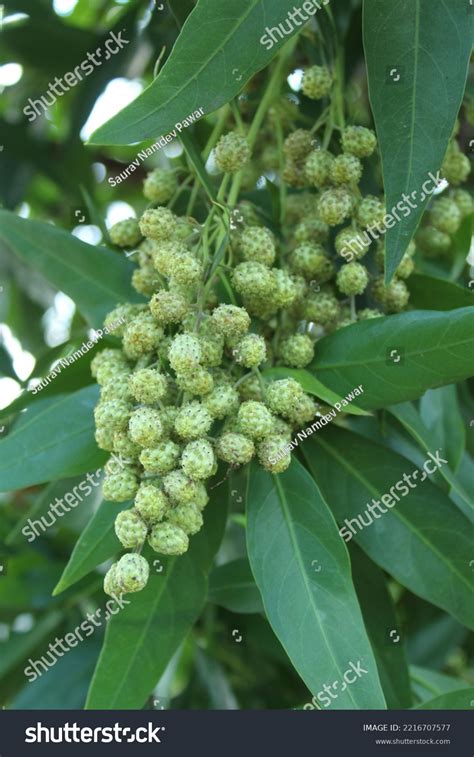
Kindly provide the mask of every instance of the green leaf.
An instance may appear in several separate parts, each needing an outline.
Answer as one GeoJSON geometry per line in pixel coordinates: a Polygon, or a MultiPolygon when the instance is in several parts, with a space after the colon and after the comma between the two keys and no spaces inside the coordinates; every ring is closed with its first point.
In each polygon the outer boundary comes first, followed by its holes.
{"type": "Polygon", "coordinates": [[[44,641],[50,637],[53,630],[62,622],[64,617],[62,612],[54,610],[44,615],[37,620],[31,629],[25,633],[13,632],[6,642],[2,638],[2,655],[0,659],[0,675],[3,679],[7,674],[28,657],[31,651],[44,641]]]}
{"type": "Polygon", "coordinates": [[[463,98],[472,46],[472,10],[466,0],[390,0],[365,0],[363,24],[365,53],[368,72],[370,100],[375,119],[382,158],[387,211],[398,208],[398,221],[386,232],[386,279],[391,279],[417,227],[430,196],[426,183],[430,173],[436,175],[443,160],[463,98]]]}
{"type": "Polygon", "coordinates": [[[250,564],[262,597],[269,622],[303,681],[326,708],[333,702],[323,691],[323,686],[336,680],[340,682],[335,703],[336,709],[385,709],[385,703],[372,650],[366,632],[352,582],[349,557],[332,515],[310,475],[297,461],[293,460],[289,470],[275,477],[254,464],[249,470],[246,502],[248,517],[247,539],[250,564]],[[356,666],[359,661],[369,674],[358,678],[351,686],[344,686],[344,674],[352,661],[356,666]]]}
{"type": "Polygon", "coordinates": [[[114,526],[115,520],[119,512],[130,507],[131,502],[119,503],[112,503],[103,501],[86,528],[79,538],[58,583],[53,592],[53,597],[64,591],[102,563],[111,558],[118,552],[123,549],[115,533],[114,526]]]}
{"type": "Polygon", "coordinates": [[[217,200],[217,193],[207,172],[199,150],[192,137],[188,132],[183,132],[180,136],[180,140],[190,163],[197,175],[203,187],[206,191],[211,201],[217,200]]]}
{"type": "MultiPolygon", "coordinates": [[[[211,113],[235,97],[255,73],[267,65],[290,35],[267,50],[268,43],[262,44],[260,40],[267,26],[272,27],[283,21],[294,4],[291,0],[228,0],[224,3],[217,3],[213,0],[200,0],[187,19],[169,58],[158,76],[139,97],[95,132],[89,141],[93,144],[125,145],[168,133],[188,116],[200,108],[207,114],[211,113]]],[[[299,30],[295,24],[294,33],[299,30]]]]}
{"type": "Polygon", "coordinates": [[[464,421],[458,406],[456,387],[452,385],[427,392],[420,400],[420,412],[421,418],[435,440],[436,444],[440,447],[448,459],[450,468],[454,472],[458,471],[465,448],[466,436],[464,421]]]}
{"type": "Polygon", "coordinates": [[[353,537],[371,559],[414,593],[448,612],[469,628],[474,628],[474,589],[470,564],[472,557],[472,528],[470,523],[441,490],[413,471],[413,464],[390,450],[379,446],[356,434],[332,428],[314,435],[304,444],[303,451],[317,484],[341,525],[342,538],[353,537]],[[373,517],[367,508],[372,499],[380,503],[383,496],[383,510],[373,517]]]}
{"type": "Polygon", "coordinates": [[[91,386],[66,396],[55,397],[54,399],[38,400],[22,415],[14,428],[6,438],[0,441],[0,491],[7,491],[85,473],[101,466],[107,458],[107,454],[98,449],[94,437],[94,427],[93,410],[98,398],[98,386],[91,386]]]}
{"type": "MultiPolygon", "coordinates": [[[[339,395],[325,386],[314,376],[307,370],[282,367],[275,367],[264,371],[262,375],[265,380],[275,380],[289,378],[293,378],[299,382],[304,391],[315,396],[334,407],[336,403],[341,403],[342,399],[339,395]]],[[[352,402],[352,401],[345,407],[345,412],[355,415],[364,416],[371,414],[359,408],[352,402]]]]}
{"type": "MultiPolygon", "coordinates": [[[[421,446],[425,452],[434,451],[437,445],[434,437],[423,421],[416,409],[411,403],[403,403],[389,408],[388,410],[421,446]]],[[[460,506],[465,515],[474,523],[474,499],[467,488],[463,486],[460,480],[452,471],[448,465],[443,465],[439,470],[439,474],[447,481],[453,493],[457,495],[456,503],[460,506]]]]}
{"type": "Polygon", "coordinates": [[[409,708],[412,703],[409,674],[403,643],[399,639],[396,643],[390,632],[394,631],[400,636],[400,624],[396,616],[395,608],[389,593],[383,572],[354,544],[350,552],[353,579],[368,635],[373,649],[382,686],[389,710],[409,708]]]}
{"type": "Polygon", "coordinates": [[[432,310],[445,311],[474,306],[474,289],[465,288],[453,283],[437,277],[420,274],[414,274],[406,281],[410,294],[410,304],[416,308],[422,310],[432,310]]]}
{"type": "Polygon", "coordinates": [[[236,613],[256,613],[263,612],[263,607],[261,597],[250,568],[249,562],[245,557],[216,567],[210,575],[209,592],[209,600],[214,603],[236,613]]]}
{"type": "Polygon", "coordinates": [[[465,682],[435,671],[413,665],[410,668],[410,677],[412,684],[413,690],[418,700],[422,702],[445,693],[465,688],[465,682]]]}
{"type": "Polygon", "coordinates": [[[227,514],[228,486],[224,485],[214,489],[209,503],[204,513],[205,524],[202,530],[190,540],[190,548],[185,555],[173,558],[159,557],[149,549],[145,550],[151,562],[150,578],[146,588],[140,593],[127,595],[126,600],[131,603],[109,620],[103,648],[92,680],[86,705],[86,709],[135,709],[143,707],[150,693],[165,669],[170,659],[198,617],[204,605],[207,593],[207,575],[223,535],[227,514]]]}
{"type": "Polygon", "coordinates": [[[463,380],[474,373],[474,306],[446,313],[424,312],[414,311],[357,323],[340,330],[318,342],[315,359],[309,368],[323,384],[344,397],[356,387],[362,384],[364,392],[357,400],[359,407],[374,409],[420,397],[427,389],[463,380]]]}
{"type": "Polygon", "coordinates": [[[443,694],[436,698],[420,704],[413,709],[434,710],[471,710],[474,705],[474,688],[466,688],[443,694]]]}
{"type": "Polygon", "coordinates": [[[102,325],[105,315],[113,309],[117,303],[131,301],[136,302],[138,298],[130,283],[133,266],[124,256],[107,249],[86,244],[68,233],[49,224],[21,218],[7,211],[0,210],[0,245],[40,272],[48,281],[73,299],[82,314],[92,327],[98,328],[102,325]]]}

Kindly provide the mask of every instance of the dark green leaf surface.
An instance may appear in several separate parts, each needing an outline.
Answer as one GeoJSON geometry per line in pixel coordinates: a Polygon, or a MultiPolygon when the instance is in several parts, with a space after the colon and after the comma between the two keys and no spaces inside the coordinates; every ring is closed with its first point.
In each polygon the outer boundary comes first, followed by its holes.
{"type": "Polygon", "coordinates": [[[415,311],[354,324],[322,339],[317,345],[315,360],[309,368],[322,383],[341,396],[345,396],[361,383],[365,392],[357,399],[358,406],[367,409],[381,408],[393,404],[420,397],[427,389],[457,382],[474,374],[474,306],[446,313],[415,311]]]}
{"type": "Polygon", "coordinates": [[[410,677],[413,690],[419,702],[428,701],[439,696],[439,695],[465,688],[465,682],[451,677],[441,673],[421,667],[412,665],[410,668],[410,677]]]}
{"type": "Polygon", "coordinates": [[[14,428],[6,438],[0,441],[0,491],[6,491],[73,476],[100,468],[107,458],[107,454],[98,449],[94,437],[94,427],[93,410],[98,398],[98,387],[92,386],[66,396],[62,395],[53,399],[39,400],[22,415],[14,428]]]}
{"type": "Polygon", "coordinates": [[[206,115],[214,111],[237,95],[251,77],[271,60],[283,43],[280,39],[270,50],[259,41],[267,26],[272,27],[284,20],[295,3],[291,0],[228,0],[217,3],[213,0],[200,0],[196,7],[187,19],[170,56],[159,75],[138,98],[94,133],[89,141],[94,144],[124,145],[169,133],[180,122],[201,107],[206,115]]]}
{"type": "Polygon", "coordinates": [[[414,593],[447,611],[469,628],[474,628],[474,590],[470,561],[472,557],[472,525],[443,492],[422,476],[420,471],[413,475],[413,464],[390,450],[381,447],[356,434],[332,428],[316,434],[304,444],[303,451],[316,481],[339,523],[349,529],[346,522],[362,516],[365,527],[353,521],[354,538],[371,559],[414,593]],[[385,494],[384,512],[377,511],[378,518],[365,511],[373,499],[379,503],[385,494]],[[405,478],[405,474],[411,475],[410,486],[405,478]],[[401,486],[395,490],[394,486],[400,482],[401,486]]]}
{"type": "Polygon", "coordinates": [[[384,694],[389,709],[400,709],[409,708],[412,703],[409,674],[403,641],[399,639],[395,642],[396,635],[401,636],[400,625],[396,615],[395,608],[389,593],[383,572],[354,544],[350,551],[352,572],[354,583],[361,608],[365,624],[374,653],[384,694]]]}
{"type": "Polygon", "coordinates": [[[87,709],[136,709],[142,707],[165,669],[170,659],[196,620],[203,607],[207,593],[207,575],[223,534],[227,514],[228,486],[216,487],[205,512],[205,524],[202,530],[190,540],[190,548],[185,555],[174,558],[166,558],[146,549],[151,568],[149,581],[144,591],[125,597],[131,603],[109,620],[103,648],[92,681],[86,705],[87,709]]]}
{"type": "Polygon", "coordinates": [[[7,211],[0,210],[0,250],[2,246],[39,271],[52,284],[72,298],[80,311],[92,327],[98,328],[102,326],[105,315],[113,309],[118,302],[137,301],[137,296],[130,283],[133,266],[124,256],[107,249],[89,245],[53,225],[20,218],[7,211]]]}
{"type": "Polygon", "coordinates": [[[324,704],[324,699],[331,701],[322,689],[324,685],[339,680],[338,696],[333,702],[336,709],[386,708],[372,650],[367,635],[351,578],[349,557],[332,515],[310,475],[295,459],[289,469],[279,476],[273,476],[255,465],[250,468],[246,501],[248,517],[248,550],[251,567],[262,596],[268,620],[299,674],[312,693],[324,704]],[[359,660],[368,672],[351,685],[344,685],[343,676],[351,661],[356,665],[359,660]]]}
{"type": "Polygon", "coordinates": [[[436,698],[419,704],[415,709],[430,710],[472,710],[474,698],[474,688],[465,688],[459,690],[443,694],[436,698]]]}
{"type": "Polygon", "coordinates": [[[441,448],[449,461],[450,468],[454,473],[458,470],[465,449],[466,435],[464,420],[460,412],[457,399],[456,387],[452,385],[427,392],[420,400],[420,414],[421,418],[433,437],[437,446],[441,448]]]}
{"type": "Polygon", "coordinates": [[[422,310],[432,310],[445,311],[454,309],[474,306],[474,287],[471,289],[462,287],[446,280],[421,274],[414,274],[406,281],[410,294],[410,304],[416,308],[422,310]]]}
{"type": "Polygon", "coordinates": [[[387,210],[391,209],[404,202],[405,211],[398,207],[399,221],[386,232],[386,278],[392,277],[416,229],[429,198],[428,187],[422,188],[431,173],[435,175],[441,166],[463,97],[472,45],[472,13],[466,0],[364,0],[364,42],[369,81],[370,98],[376,124],[382,157],[387,210]],[[411,211],[406,199],[411,198],[411,211]]]}
{"type": "Polygon", "coordinates": [[[56,596],[78,581],[99,565],[112,557],[123,549],[115,533],[114,526],[115,520],[119,512],[131,507],[131,502],[119,503],[112,503],[103,501],[76,544],[69,560],[57,585],[52,593],[56,596]]]}
{"type": "Polygon", "coordinates": [[[225,564],[215,568],[210,576],[209,589],[209,600],[214,603],[236,613],[252,613],[263,612],[263,607],[261,597],[253,576],[247,559],[243,558],[225,564]]]}

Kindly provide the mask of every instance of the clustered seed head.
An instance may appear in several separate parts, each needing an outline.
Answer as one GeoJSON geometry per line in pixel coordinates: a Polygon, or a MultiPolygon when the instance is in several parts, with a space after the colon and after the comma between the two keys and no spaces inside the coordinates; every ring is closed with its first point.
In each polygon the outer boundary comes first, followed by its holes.
{"type": "MultiPolygon", "coordinates": [[[[379,181],[376,135],[369,127],[351,124],[341,130],[324,121],[327,114],[340,118],[333,108],[319,108],[318,123],[310,130],[298,125],[308,123],[308,100],[331,96],[334,78],[325,66],[306,67],[302,81],[304,119],[295,103],[274,97],[268,121],[252,139],[253,161],[248,140],[217,118],[213,161],[220,171],[238,176],[223,178],[218,203],[210,204],[207,220],[202,211],[208,198],[198,189],[191,191],[185,217],[170,210],[182,201],[179,171],[157,168],[146,176],[143,188],[145,210],[109,229],[113,244],[134,250],[126,253],[134,267],[131,282],[141,304],[120,303],[104,318],[119,346],[107,347],[94,356],[90,368],[101,390],[95,413],[97,445],[120,459],[120,465],[106,464],[103,499],[126,504],[115,520],[118,542],[126,551],[107,573],[103,589],[112,596],[145,588],[149,575],[148,562],[138,553],[146,542],[157,554],[175,556],[185,553],[192,537],[202,529],[210,481],[219,466],[237,468],[254,460],[270,474],[281,475],[291,463],[291,440],[327,411],[303,390],[303,375],[311,370],[319,339],[352,323],[402,311],[410,302],[406,281],[415,269],[415,252],[431,257],[448,257],[454,247],[452,238],[474,207],[471,195],[457,186],[469,176],[470,165],[453,136],[441,170],[454,187],[433,198],[424,222],[406,251],[390,284],[384,282],[386,213],[383,193],[365,194],[361,180],[367,158],[373,183],[379,181]],[[260,175],[281,189],[271,193],[272,207],[253,203],[260,175]],[[242,186],[250,199],[236,197],[237,187],[242,186]],[[272,381],[270,368],[283,378],[272,381]],[[199,220],[191,216],[196,205],[199,220]]],[[[251,99],[239,101],[243,119],[255,107],[251,99]]]]}

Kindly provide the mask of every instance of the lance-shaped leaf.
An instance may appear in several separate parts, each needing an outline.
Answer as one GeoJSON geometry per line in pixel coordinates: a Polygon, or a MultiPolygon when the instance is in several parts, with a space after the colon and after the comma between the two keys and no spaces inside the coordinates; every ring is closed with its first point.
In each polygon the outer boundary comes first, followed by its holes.
{"type": "Polygon", "coordinates": [[[390,221],[386,237],[386,278],[391,279],[416,229],[430,196],[426,180],[431,181],[429,174],[436,175],[442,163],[463,97],[472,46],[472,5],[464,0],[364,0],[364,42],[369,82],[370,99],[375,119],[382,158],[387,211],[394,208],[399,220],[390,221]]]}
{"type": "Polygon", "coordinates": [[[349,555],[328,507],[311,477],[298,461],[294,460],[289,469],[281,475],[273,476],[254,464],[249,472],[246,502],[248,517],[248,550],[251,567],[261,594],[268,619],[299,675],[323,707],[333,706],[338,709],[386,708],[372,649],[367,636],[351,577],[349,555]],[[343,676],[351,666],[351,661],[356,667],[359,661],[366,672],[349,686],[343,676]],[[323,685],[338,681],[335,697],[331,699],[324,691],[323,685]]]}
{"type": "Polygon", "coordinates": [[[474,283],[471,289],[462,287],[449,281],[434,276],[430,276],[421,274],[414,274],[406,281],[410,294],[410,304],[418,309],[425,310],[432,310],[445,311],[454,309],[474,306],[474,283]]]}
{"type": "MultiPolygon", "coordinates": [[[[139,97],[95,132],[89,141],[94,144],[127,144],[166,134],[177,128],[181,132],[188,124],[183,120],[202,108],[205,114],[211,113],[235,97],[254,74],[268,64],[285,41],[291,37],[275,33],[272,39],[265,30],[283,22],[294,5],[293,0],[227,0],[223,3],[212,0],[200,0],[186,21],[170,56],[157,78],[139,97]]],[[[295,24],[293,34],[300,28],[295,24]]],[[[313,15],[318,10],[314,4],[313,15]]]]}
{"type": "MultiPolygon", "coordinates": [[[[332,428],[315,434],[303,445],[303,452],[318,485],[341,526],[341,538],[348,540],[353,538],[371,559],[414,593],[447,611],[468,628],[474,628],[474,588],[470,563],[472,559],[472,525],[443,492],[428,480],[426,471],[415,470],[412,463],[399,455],[356,434],[332,428]]],[[[432,458],[428,470],[432,471],[435,463],[432,458]]]]}

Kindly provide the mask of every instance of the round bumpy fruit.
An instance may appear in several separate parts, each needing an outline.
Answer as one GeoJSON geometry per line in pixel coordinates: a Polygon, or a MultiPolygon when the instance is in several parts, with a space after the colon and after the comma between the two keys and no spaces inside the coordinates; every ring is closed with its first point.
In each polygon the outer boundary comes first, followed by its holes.
{"type": "Polygon", "coordinates": [[[163,427],[158,410],[148,407],[141,407],[134,411],[130,418],[129,425],[129,435],[133,442],[143,447],[152,447],[160,441],[163,435],[163,427]]]}
{"type": "Polygon", "coordinates": [[[171,366],[176,373],[187,373],[195,370],[198,366],[202,357],[201,345],[198,338],[189,334],[179,334],[173,340],[168,352],[168,357],[171,366]]]}
{"type": "Polygon", "coordinates": [[[125,548],[134,549],[140,547],[146,539],[147,533],[147,526],[141,518],[139,514],[133,510],[126,510],[119,513],[115,521],[115,532],[120,542],[125,548]]]}
{"type": "Polygon", "coordinates": [[[235,338],[242,336],[248,331],[250,324],[250,318],[247,311],[243,308],[232,305],[224,304],[216,308],[213,312],[211,317],[212,323],[218,333],[226,337],[235,338]]]}
{"type": "Polygon", "coordinates": [[[156,447],[142,449],[139,459],[145,471],[151,473],[163,475],[169,472],[175,468],[178,462],[180,455],[180,446],[171,440],[165,440],[156,444],[156,447]]]}
{"type": "Polygon", "coordinates": [[[153,203],[162,204],[166,204],[174,195],[178,187],[176,176],[173,172],[157,168],[147,175],[144,181],[143,188],[143,193],[146,199],[153,203]]]}
{"type": "Polygon", "coordinates": [[[182,470],[177,469],[167,474],[163,479],[163,486],[166,493],[174,505],[186,503],[194,500],[197,495],[197,484],[182,470]]]}
{"type": "Polygon", "coordinates": [[[246,401],[241,404],[238,413],[238,422],[243,434],[253,439],[260,439],[266,436],[271,432],[273,425],[273,417],[271,413],[263,403],[255,401],[246,401]]]}
{"type": "Polygon", "coordinates": [[[352,195],[346,189],[340,188],[326,190],[321,196],[319,200],[318,206],[320,218],[330,226],[336,226],[342,223],[352,214],[354,203],[352,195]]]}
{"type": "Polygon", "coordinates": [[[197,439],[206,435],[212,426],[213,419],[210,413],[202,403],[195,401],[183,406],[179,411],[176,417],[175,424],[175,432],[184,440],[188,440],[197,439]]]}
{"type": "Polygon", "coordinates": [[[187,550],[189,546],[189,538],[183,529],[172,523],[160,523],[153,527],[148,540],[151,547],[156,553],[172,556],[176,556],[184,554],[187,550]]]}
{"type": "Polygon", "coordinates": [[[181,465],[184,473],[193,479],[197,480],[209,478],[213,472],[215,461],[213,449],[210,443],[204,439],[198,439],[188,443],[184,448],[181,459],[181,465]]]}
{"type": "Polygon", "coordinates": [[[249,334],[240,341],[233,352],[236,362],[247,368],[253,368],[257,367],[266,360],[266,347],[265,340],[261,337],[255,334],[249,334]]]}
{"type": "Polygon", "coordinates": [[[132,374],[129,379],[129,384],[132,394],[138,402],[150,404],[155,404],[165,396],[167,392],[167,381],[165,376],[155,369],[149,368],[144,368],[132,374]]]}
{"type": "Polygon", "coordinates": [[[246,139],[235,132],[231,132],[221,137],[215,148],[215,160],[218,167],[221,171],[228,173],[234,173],[242,169],[248,162],[251,156],[251,152],[246,139]]]}
{"type": "Polygon", "coordinates": [[[344,154],[337,157],[332,163],[330,171],[330,177],[332,182],[337,185],[347,185],[358,184],[362,176],[362,164],[358,158],[352,155],[344,154]]]}
{"type": "Polygon", "coordinates": [[[146,524],[153,525],[162,520],[170,507],[170,503],[162,490],[153,484],[147,483],[142,483],[137,492],[135,499],[135,508],[138,513],[146,524]]]}
{"type": "Polygon", "coordinates": [[[290,453],[286,451],[288,446],[288,441],[284,436],[278,435],[274,435],[263,440],[258,446],[257,454],[259,461],[265,470],[275,474],[284,472],[289,466],[291,462],[291,457],[290,453]]]}
{"type": "Polygon", "coordinates": [[[113,225],[109,230],[109,235],[112,242],[114,244],[121,247],[134,247],[140,243],[142,236],[137,220],[133,218],[129,218],[113,225]]]}
{"type": "Polygon", "coordinates": [[[251,439],[243,434],[230,432],[225,432],[218,440],[216,446],[216,453],[220,459],[232,465],[243,465],[249,462],[253,457],[255,453],[255,448],[251,439]]]}
{"type": "Polygon", "coordinates": [[[304,167],[305,175],[310,185],[316,188],[322,188],[327,184],[330,176],[332,166],[334,162],[334,157],[328,152],[324,150],[314,150],[306,159],[304,167]]]}
{"type": "Polygon", "coordinates": [[[349,296],[360,295],[365,291],[369,281],[369,277],[367,269],[363,265],[353,262],[345,265],[339,270],[336,281],[339,290],[344,294],[349,296]]]}
{"type": "Polygon", "coordinates": [[[301,334],[296,334],[282,341],[279,352],[280,356],[287,365],[297,368],[304,368],[314,359],[314,343],[308,336],[301,334]]]}
{"type": "Polygon", "coordinates": [[[243,256],[246,261],[255,261],[271,267],[275,259],[276,251],[273,236],[269,230],[264,227],[250,227],[245,229],[240,238],[240,247],[243,256]]]}
{"type": "Polygon", "coordinates": [[[168,516],[168,523],[169,523],[182,529],[186,535],[191,536],[199,532],[203,525],[203,517],[200,508],[193,502],[179,505],[171,510],[168,516]]]}
{"type": "Polygon", "coordinates": [[[310,153],[313,147],[314,138],[309,131],[302,129],[297,129],[288,136],[284,141],[283,150],[285,157],[293,161],[302,161],[310,153]]]}
{"type": "Polygon", "coordinates": [[[369,157],[374,151],[377,144],[377,140],[373,131],[361,126],[349,126],[344,131],[342,135],[341,144],[344,152],[360,158],[369,157]]]}
{"type": "Polygon", "coordinates": [[[126,593],[131,593],[140,591],[146,586],[149,575],[149,566],[147,560],[140,555],[134,554],[125,554],[120,559],[116,565],[114,576],[114,582],[121,592],[126,593]]]}
{"type": "Polygon", "coordinates": [[[188,304],[185,298],[178,293],[162,290],[154,294],[149,304],[150,310],[153,316],[161,326],[182,322],[186,316],[188,311],[188,304]]]}
{"type": "Polygon", "coordinates": [[[171,238],[176,227],[176,220],[174,214],[168,209],[164,207],[157,207],[159,208],[146,210],[141,217],[139,222],[140,230],[145,237],[158,241],[167,240],[171,238]]]}
{"type": "Polygon", "coordinates": [[[133,470],[127,468],[116,473],[106,476],[103,482],[102,489],[103,498],[108,501],[115,501],[122,502],[133,498],[138,488],[138,481],[136,475],[133,470]]]}
{"type": "Polygon", "coordinates": [[[308,97],[312,99],[320,99],[328,95],[331,90],[333,81],[331,72],[325,66],[313,66],[304,71],[301,88],[303,93],[308,97]]]}
{"type": "Polygon", "coordinates": [[[203,406],[207,409],[211,416],[216,419],[222,419],[228,415],[237,412],[239,404],[239,395],[236,389],[229,385],[219,385],[214,387],[213,391],[202,399],[203,406]]]}

